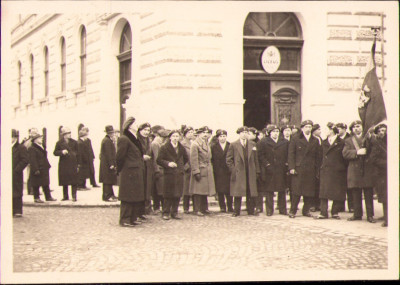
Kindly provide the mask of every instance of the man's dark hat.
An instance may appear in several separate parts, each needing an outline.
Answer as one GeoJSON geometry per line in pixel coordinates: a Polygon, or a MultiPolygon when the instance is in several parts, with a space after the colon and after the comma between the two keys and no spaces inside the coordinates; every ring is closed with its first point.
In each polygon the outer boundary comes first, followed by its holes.
{"type": "Polygon", "coordinates": [[[241,134],[240,133],[245,131],[246,133],[248,131],[248,127],[244,126],[243,126],[239,128],[238,128],[236,132],[237,134],[241,134]]]}
{"type": "Polygon", "coordinates": [[[226,130],[218,129],[216,132],[216,137],[218,137],[222,135],[227,135],[227,131],[226,130]]]}
{"type": "Polygon", "coordinates": [[[338,128],[347,129],[347,125],[344,123],[337,123],[336,126],[338,128]]]}
{"type": "Polygon", "coordinates": [[[108,133],[114,133],[115,131],[112,125],[107,125],[105,128],[105,132],[108,133]]]}
{"type": "Polygon", "coordinates": [[[386,128],[387,130],[387,125],[383,123],[379,124],[374,128],[374,133],[377,134],[381,128],[386,128]]]}
{"type": "Polygon", "coordinates": [[[362,121],[360,120],[357,120],[353,121],[349,126],[349,128],[352,132],[353,127],[356,125],[362,125],[362,121]]]}
{"type": "Polygon", "coordinates": [[[312,132],[313,133],[315,131],[321,128],[319,124],[314,124],[312,127],[311,133],[312,132]]]}
{"type": "Polygon", "coordinates": [[[17,138],[19,137],[19,131],[15,129],[12,129],[12,137],[17,138]]]}
{"type": "Polygon", "coordinates": [[[301,123],[300,127],[302,128],[307,125],[309,125],[313,126],[313,122],[310,120],[306,120],[302,122],[301,123]]]}

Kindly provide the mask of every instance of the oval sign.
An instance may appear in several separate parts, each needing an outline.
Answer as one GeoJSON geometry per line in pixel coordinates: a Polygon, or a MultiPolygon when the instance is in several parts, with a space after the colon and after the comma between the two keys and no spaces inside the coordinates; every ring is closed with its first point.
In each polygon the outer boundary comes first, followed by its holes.
{"type": "Polygon", "coordinates": [[[280,53],[278,49],[274,46],[268,46],[263,52],[261,58],[261,63],[264,70],[268,73],[275,73],[278,69],[280,65],[281,61],[280,53]]]}

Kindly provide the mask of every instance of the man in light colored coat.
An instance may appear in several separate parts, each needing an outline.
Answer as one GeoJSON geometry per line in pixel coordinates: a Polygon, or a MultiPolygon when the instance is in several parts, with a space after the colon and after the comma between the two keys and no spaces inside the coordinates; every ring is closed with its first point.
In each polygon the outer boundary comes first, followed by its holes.
{"type": "Polygon", "coordinates": [[[246,126],[238,128],[237,133],[239,135],[239,139],[234,142],[232,142],[227,152],[226,163],[231,173],[230,184],[230,193],[234,198],[234,211],[233,216],[236,217],[240,215],[242,197],[246,196],[247,215],[259,215],[255,210],[255,201],[258,195],[257,188],[257,177],[260,173],[260,168],[258,162],[256,145],[254,142],[247,139],[248,129],[246,126]]]}
{"type": "Polygon", "coordinates": [[[194,206],[194,213],[199,216],[204,216],[204,214],[209,214],[207,196],[212,196],[216,194],[214,181],[213,170],[211,162],[211,150],[208,141],[209,128],[205,126],[197,130],[198,137],[193,142],[191,146],[190,153],[191,176],[190,181],[189,191],[193,196],[195,205],[194,206]]]}

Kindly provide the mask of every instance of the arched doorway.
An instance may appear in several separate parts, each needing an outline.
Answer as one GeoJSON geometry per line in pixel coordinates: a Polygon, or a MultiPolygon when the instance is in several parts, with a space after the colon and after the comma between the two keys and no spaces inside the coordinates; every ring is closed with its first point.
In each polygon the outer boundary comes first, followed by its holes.
{"type": "Polygon", "coordinates": [[[245,100],[243,115],[244,125],[262,129],[266,124],[271,123],[280,125],[289,124],[299,124],[301,117],[300,103],[301,63],[301,50],[303,43],[301,26],[294,13],[278,13],[250,12],[245,20],[243,32],[243,96],[245,100]],[[268,55],[273,56],[275,68],[269,68],[268,55]],[[277,51],[277,55],[271,52],[271,49],[277,51]]]}
{"type": "Polygon", "coordinates": [[[126,110],[124,106],[127,100],[131,95],[131,77],[132,55],[132,36],[130,24],[126,23],[122,31],[120,39],[119,53],[117,56],[119,63],[119,88],[120,114],[120,129],[122,132],[122,126],[126,118],[126,110]]]}

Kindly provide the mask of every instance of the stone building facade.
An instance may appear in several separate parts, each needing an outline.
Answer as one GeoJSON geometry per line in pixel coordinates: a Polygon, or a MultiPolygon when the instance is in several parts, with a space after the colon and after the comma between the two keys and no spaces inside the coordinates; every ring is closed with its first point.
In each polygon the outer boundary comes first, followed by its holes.
{"type": "Polygon", "coordinates": [[[388,95],[387,81],[396,80],[387,74],[393,67],[387,57],[394,50],[389,35],[397,19],[387,5],[378,10],[361,5],[347,9],[330,8],[326,5],[317,10],[304,7],[294,11],[288,9],[271,11],[265,6],[243,8],[232,5],[223,17],[219,11],[189,9],[164,11],[157,9],[146,11],[125,11],[121,13],[85,13],[19,15],[19,20],[11,29],[11,55],[8,61],[10,68],[10,113],[14,127],[24,135],[29,127],[47,128],[49,149],[53,148],[58,137],[57,130],[60,125],[70,126],[76,139],[78,123],[83,123],[89,127],[96,155],[99,151],[99,145],[105,125],[111,124],[118,129],[126,116],[134,115],[139,122],[148,122],[172,128],[185,124],[197,127],[208,125],[213,129],[224,128],[228,130],[228,139],[236,139],[235,128],[244,124],[260,127],[268,122],[297,124],[304,119],[311,119],[323,126],[329,121],[347,123],[358,118],[357,101],[373,39],[371,27],[379,27],[376,52],[377,70],[385,100],[388,95]],[[262,51],[271,44],[280,50],[281,64],[277,72],[270,74],[264,71],[259,61],[262,51]]]}

